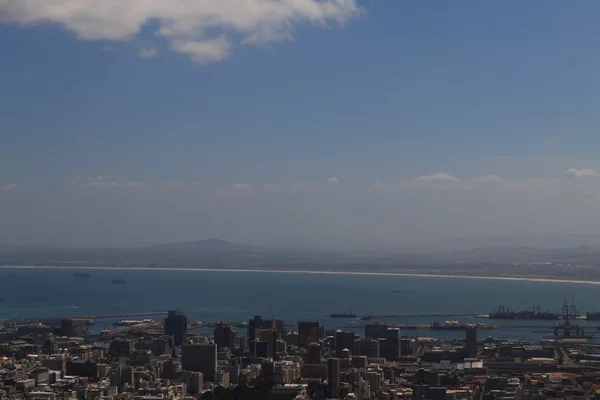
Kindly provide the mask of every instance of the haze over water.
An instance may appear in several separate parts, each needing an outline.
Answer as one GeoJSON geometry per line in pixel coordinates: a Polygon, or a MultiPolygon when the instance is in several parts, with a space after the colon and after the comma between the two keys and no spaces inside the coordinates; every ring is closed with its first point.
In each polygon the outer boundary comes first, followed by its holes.
{"type": "MultiPolygon", "coordinates": [[[[359,315],[467,314],[489,313],[501,303],[512,309],[531,309],[537,303],[542,310],[559,311],[562,305],[564,293],[573,293],[580,313],[600,311],[600,285],[553,282],[509,281],[504,280],[393,276],[289,274],[261,272],[236,272],[157,270],[146,271],[86,269],[93,277],[85,279],[74,278],[72,269],[32,269],[2,268],[0,272],[0,294],[4,299],[0,304],[0,319],[43,318],[66,316],[84,316],[166,311],[178,307],[193,321],[246,321],[254,315],[284,319],[286,324],[293,325],[302,320],[317,320],[331,328],[341,327],[363,334],[362,326],[351,330],[352,320],[327,318],[331,312],[351,311],[359,315]],[[118,286],[110,282],[116,278],[124,278],[128,284],[118,286]]],[[[540,338],[551,333],[532,333],[530,329],[503,328],[491,331],[481,331],[480,337],[491,335],[500,338],[540,338]]],[[[463,332],[434,332],[427,330],[406,330],[403,334],[448,338],[465,336],[463,332]]],[[[553,321],[515,321],[481,320],[496,325],[552,325],[553,321]]],[[[389,323],[430,324],[434,318],[426,316],[417,318],[385,318],[389,323]]],[[[457,319],[464,323],[476,321],[472,317],[436,317],[437,320],[457,319]]],[[[598,324],[581,321],[581,325],[589,325],[587,333],[594,333],[598,324]]],[[[95,329],[100,329],[116,320],[99,320],[95,329]]],[[[376,318],[372,322],[385,320],[376,318]]]]}

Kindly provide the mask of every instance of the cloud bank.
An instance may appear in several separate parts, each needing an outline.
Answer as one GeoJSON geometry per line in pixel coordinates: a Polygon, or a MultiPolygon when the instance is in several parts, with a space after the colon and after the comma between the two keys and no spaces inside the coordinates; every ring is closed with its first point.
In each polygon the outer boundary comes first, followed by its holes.
{"type": "Polygon", "coordinates": [[[17,189],[18,186],[15,184],[3,184],[5,185],[0,185],[0,191],[11,191],[17,189]]]}
{"type": "Polygon", "coordinates": [[[153,58],[158,56],[158,51],[154,48],[146,48],[144,49],[143,49],[138,52],[138,56],[142,58],[153,58]]]}
{"type": "Polygon", "coordinates": [[[567,178],[578,179],[578,178],[595,177],[600,177],[599,173],[591,169],[584,169],[568,168],[565,174],[567,178]]]}
{"type": "Polygon", "coordinates": [[[457,181],[460,179],[452,175],[445,173],[436,173],[431,175],[421,176],[414,179],[417,181],[447,181],[445,182],[452,181],[457,181]]]}
{"type": "Polygon", "coordinates": [[[28,25],[50,24],[59,25],[72,32],[80,39],[91,40],[128,41],[141,33],[142,29],[150,27],[156,36],[163,38],[169,43],[172,50],[185,54],[200,63],[213,62],[228,58],[235,44],[246,44],[259,45],[292,39],[294,28],[298,25],[324,26],[333,25],[341,26],[361,11],[356,0],[180,0],[172,1],[152,0],[0,0],[0,22],[28,25]]]}

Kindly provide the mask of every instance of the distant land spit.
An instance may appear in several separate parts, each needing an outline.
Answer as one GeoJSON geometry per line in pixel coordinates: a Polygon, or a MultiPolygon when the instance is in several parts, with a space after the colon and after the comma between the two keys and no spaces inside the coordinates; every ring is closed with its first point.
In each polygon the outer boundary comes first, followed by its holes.
{"type": "Polygon", "coordinates": [[[74,266],[0,266],[0,270],[5,269],[51,269],[62,270],[129,270],[150,271],[154,270],[161,271],[179,271],[202,272],[238,272],[261,273],[296,274],[346,275],[383,276],[388,276],[434,278],[475,279],[488,280],[497,280],[518,281],[541,282],[567,283],[576,284],[591,284],[596,285],[600,284],[600,280],[579,280],[544,278],[539,278],[524,276],[493,276],[471,275],[435,274],[426,274],[395,272],[369,272],[347,271],[305,270],[258,269],[234,268],[218,268],[164,267],[114,267],[74,266]]]}

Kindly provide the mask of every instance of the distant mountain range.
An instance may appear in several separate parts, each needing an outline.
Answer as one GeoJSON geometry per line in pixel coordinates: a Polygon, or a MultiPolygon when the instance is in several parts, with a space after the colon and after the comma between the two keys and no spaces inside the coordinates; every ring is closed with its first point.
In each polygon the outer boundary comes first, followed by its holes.
{"type": "Polygon", "coordinates": [[[218,268],[249,267],[314,268],[342,269],[347,268],[364,269],[443,264],[505,263],[510,264],[541,263],[552,263],[600,265],[600,235],[557,235],[534,235],[518,238],[483,238],[477,237],[457,239],[412,246],[382,246],[378,248],[322,251],[318,250],[276,248],[239,244],[215,238],[196,241],[168,243],[159,245],[115,248],[77,248],[38,246],[0,246],[0,265],[75,265],[164,266],[218,268]],[[579,243],[574,247],[552,246],[558,243],[579,243]]]}
{"type": "Polygon", "coordinates": [[[474,236],[449,239],[426,243],[421,243],[422,246],[435,249],[443,249],[464,250],[485,247],[537,247],[545,249],[572,248],[588,246],[600,245],[600,233],[590,234],[573,234],[550,233],[546,234],[517,235],[509,236],[474,236]]]}
{"type": "Polygon", "coordinates": [[[215,238],[202,240],[185,242],[179,242],[169,243],[152,246],[149,247],[156,249],[167,249],[172,250],[189,249],[211,251],[236,251],[251,250],[257,248],[256,246],[246,245],[233,243],[228,241],[215,238]]]}

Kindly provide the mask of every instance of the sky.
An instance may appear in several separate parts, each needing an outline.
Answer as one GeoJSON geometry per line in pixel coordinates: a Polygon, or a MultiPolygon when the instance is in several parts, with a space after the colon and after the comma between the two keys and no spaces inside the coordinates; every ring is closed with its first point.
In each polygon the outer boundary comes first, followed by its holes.
{"type": "Polygon", "coordinates": [[[483,2],[411,0],[145,0],[0,0],[0,239],[0,243],[87,246],[150,244],[216,237],[242,243],[299,246],[424,241],[475,235],[513,235],[556,232],[589,233],[600,231],[600,73],[599,1],[513,0],[483,2]]]}

